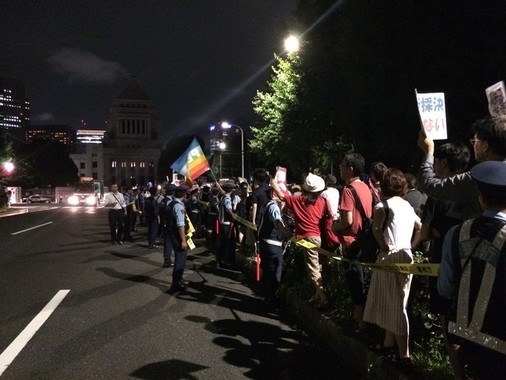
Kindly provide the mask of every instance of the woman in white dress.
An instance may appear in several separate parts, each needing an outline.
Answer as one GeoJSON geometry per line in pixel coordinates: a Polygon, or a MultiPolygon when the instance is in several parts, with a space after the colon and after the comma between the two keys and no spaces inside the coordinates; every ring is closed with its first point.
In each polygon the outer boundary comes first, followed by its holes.
{"type": "MultiPolygon", "coordinates": [[[[387,200],[376,204],[373,216],[373,231],[380,248],[377,264],[398,264],[413,263],[411,248],[419,244],[421,224],[419,218],[410,204],[402,198],[407,188],[407,182],[403,173],[399,169],[391,168],[386,171],[381,184],[382,193],[387,200]]],[[[383,342],[370,348],[385,354],[391,353],[390,358],[402,364],[411,364],[409,348],[409,322],[406,308],[412,279],[412,274],[403,274],[375,269],[372,274],[370,286],[364,313],[364,321],[376,324],[386,330],[383,342]],[[397,344],[398,354],[394,351],[397,344]]]]}

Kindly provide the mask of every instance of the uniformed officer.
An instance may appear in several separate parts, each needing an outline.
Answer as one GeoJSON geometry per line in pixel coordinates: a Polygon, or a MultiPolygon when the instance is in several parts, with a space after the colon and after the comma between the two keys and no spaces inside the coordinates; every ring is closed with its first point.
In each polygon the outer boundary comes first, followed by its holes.
{"type": "Polygon", "coordinates": [[[506,310],[504,303],[506,294],[506,162],[494,161],[486,161],[475,166],[470,173],[477,185],[480,193],[479,200],[484,211],[481,217],[468,220],[459,226],[451,228],[444,239],[443,252],[437,286],[441,296],[453,300],[454,306],[447,331],[458,338],[465,351],[466,357],[477,379],[495,379],[502,378],[506,372],[506,310]]]}
{"type": "Polygon", "coordinates": [[[185,289],[186,285],[183,280],[183,275],[186,263],[188,246],[186,235],[188,231],[188,227],[186,211],[184,203],[187,195],[188,187],[184,185],[181,185],[175,188],[173,201],[169,203],[167,217],[167,235],[170,240],[171,244],[174,249],[175,257],[174,266],[172,276],[172,285],[168,292],[172,293],[183,290],[185,289]]]}
{"type": "Polygon", "coordinates": [[[165,196],[160,205],[159,213],[160,217],[160,222],[163,226],[162,231],[164,241],[163,252],[163,262],[162,267],[172,267],[173,263],[171,257],[172,253],[174,249],[172,245],[171,240],[168,235],[167,227],[168,225],[167,221],[168,221],[170,217],[169,212],[169,205],[174,199],[174,193],[176,186],[172,184],[165,185],[165,196]]]}
{"type": "Polygon", "coordinates": [[[269,202],[260,209],[260,216],[258,228],[258,241],[261,260],[262,278],[262,284],[266,306],[275,309],[279,308],[279,300],[277,296],[277,291],[281,281],[283,258],[283,248],[282,246],[285,235],[285,226],[282,219],[280,208],[276,201],[272,200],[272,195],[268,195],[269,202]]]}
{"type": "Polygon", "coordinates": [[[233,219],[233,208],[231,196],[232,192],[236,187],[235,182],[229,181],[220,186],[224,192],[219,202],[219,229],[217,253],[217,267],[232,266],[235,264],[235,245],[236,247],[234,232],[232,227],[233,219]]]}

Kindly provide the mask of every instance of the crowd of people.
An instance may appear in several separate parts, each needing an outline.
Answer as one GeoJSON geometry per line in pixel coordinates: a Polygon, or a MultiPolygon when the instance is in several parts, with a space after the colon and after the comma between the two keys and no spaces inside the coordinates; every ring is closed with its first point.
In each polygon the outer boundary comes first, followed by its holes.
{"type": "Polygon", "coordinates": [[[370,349],[404,369],[412,366],[409,344],[409,320],[407,308],[413,275],[373,268],[370,284],[364,282],[365,231],[370,222],[370,234],[378,246],[375,264],[413,264],[413,251],[422,251],[432,263],[441,264],[438,277],[430,277],[430,309],[440,317],[447,351],[456,378],[466,378],[465,366],[470,365],[476,378],[498,378],[506,369],[506,330],[502,327],[506,316],[502,302],[506,297],[506,142],[506,117],[493,117],[478,121],[473,127],[470,142],[477,165],[465,172],[472,157],[468,144],[446,143],[436,147],[421,131],[417,144],[425,155],[417,176],[379,162],[373,163],[367,171],[364,156],[356,152],[345,154],[339,165],[340,182],[333,174],[307,173],[299,182],[286,189],[269,176],[265,169],[256,169],[251,182],[244,180],[194,184],[190,187],[167,184],[164,188],[125,189],[122,194],[114,184],[104,202],[109,211],[112,244],[122,244],[136,228],[137,219],[147,225],[147,247],[157,249],[157,238],[164,238],[162,267],[171,267],[175,259],[172,291],[185,289],[182,279],[188,247],[186,237],[190,223],[195,227],[195,235],[205,239],[208,249],[215,252],[217,268],[232,268],[236,266],[235,254],[237,247],[257,247],[261,260],[263,294],[268,307],[280,308],[279,291],[283,266],[283,248],[292,235],[311,244],[304,249],[305,265],[315,292],[308,301],[318,309],[328,309],[329,301],[325,293],[320,246],[341,256],[347,288],[353,307],[352,317],[357,334],[366,331],[370,323],[385,329],[384,340],[371,343],[370,349]]]}

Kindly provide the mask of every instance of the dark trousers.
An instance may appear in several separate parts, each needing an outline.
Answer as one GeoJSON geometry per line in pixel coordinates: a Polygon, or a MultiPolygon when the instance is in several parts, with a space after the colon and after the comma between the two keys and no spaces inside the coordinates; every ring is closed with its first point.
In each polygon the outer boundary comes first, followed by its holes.
{"type": "Polygon", "coordinates": [[[166,233],[164,233],[164,240],[163,255],[164,261],[168,261],[171,260],[171,255],[174,250],[173,239],[166,233]]]}
{"type": "Polygon", "coordinates": [[[148,228],[147,233],[148,244],[151,245],[155,245],[156,239],[158,235],[158,222],[157,218],[152,218],[154,219],[147,219],[148,228]]]}
{"type": "Polygon", "coordinates": [[[220,228],[219,235],[217,251],[217,258],[218,262],[226,262],[230,264],[235,264],[235,249],[236,243],[235,239],[233,226],[220,223],[219,228],[220,228]]]}
{"type": "Polygon", "coordinates": [[[366,296],[364,278],[362,266],[358,264],[358,260],[353,260],[349,262],[342,262],[345,270],[345,278],[352,301],[353,305],[365,305],[366,301],[366,296]]]}
{"type": "Polygon", "coordinates": [[[261,240],[259,246],[261,260],[262,278],[262,286],[265,298],[270,301],[276,299],[276,293],[280,285],[281,280],[283,257],[283,251],[282,246],[277,246],[269,244],[261,240]]]}
{"type": "Polygon", "coordinates": [[[175,257],[173,270],[172,277],[172,285],[177,284],[182,281],[187,259],[187,250],[181,250],[179,242],[175,236],[169,236],[171,243],[174,248],[174,253],[175,257]]]}
{"type": "Polygon", "coordinates": [[[120,210],[111,209],[108,214],[108,218],[111,238],[112,241],[119,241],[123,238],[124,224],[124,212],[121,208],[120,210]]]}
{"type": "Polygon", "coordinates": [[[129,240],[131,237],[130,231],[131,231],[130,227],[131,225],[132,211],[129,209],[127,209],[127,212],[125,216],[124,214],[124,223],[123,236],[123,240],[129,240]]]}

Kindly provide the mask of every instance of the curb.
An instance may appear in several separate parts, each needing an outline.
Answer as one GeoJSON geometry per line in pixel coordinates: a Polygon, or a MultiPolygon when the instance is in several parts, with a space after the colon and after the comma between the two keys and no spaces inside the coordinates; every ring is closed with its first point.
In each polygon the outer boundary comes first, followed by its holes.
{"type": "Polygon", "coordinates": [[[28,212],[28,209],[26,208],[7,208],[3,211],[0,211],[0,218],[16,215],[23,214],[28,212]]]}

